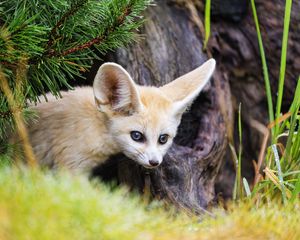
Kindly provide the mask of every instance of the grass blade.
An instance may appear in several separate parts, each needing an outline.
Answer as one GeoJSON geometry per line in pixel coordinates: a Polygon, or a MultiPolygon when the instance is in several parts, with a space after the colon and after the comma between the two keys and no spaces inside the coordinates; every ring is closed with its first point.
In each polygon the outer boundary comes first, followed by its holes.
{"type": "Polygon", "coordinates": [[[273,143],[272,148],[274,155],[274,157],[276,164],[278,172],[279,184],[280,184],[283,200],[284,203],[286,203],[286,193],[284,184],[283,179],[282,171],[281,170],[280,161],[278,153],[276,146],[276,144],[274,144],[273,143]]]}
{"type": "Polygon", "coordinates": [[[211,12],[211,0],[206,0],[205,7],[205,37],[204,44],[203,48],[206,49],[207,45],[210,35],[210,22],[211,16],[210,18],[211,12]]]}
{"type": "Polygon", "coordinates": [[[242,191],[241,180],[242,178],[241,173],[242,149],[242,131],[241,114],[241,103],[239,104],[238,119],[238,125],[239,141],[239,145],[238,160],[238,164],[237,181],[237,188],[239,192],[239,197],[243,196],[242,195],[242,191]]]}
{"type": "Polygon", "coordinates": [[[239,141],[239,146],[238,155],[233,145],[231,144],[229,144],[234,162],[236,174],[233,192],[233,200],[237,200],[242,198],[243,194],[243,187],[241,181],[242,181],[241,170],[241,166],[242,146],[242,135],[241,116],[241,102],[239,105],[238,117],[238,121],[239,141]]]}
{"type": "Polygon", "coordinates": [[[298,196],[300,192],[300,175],[298,175],[298,179],[296,184],[295,187],[295,188],[292,193],[291,202],[294,202],[298,196]]]}
{"type": "MultiPolygon", "coordinates": [[[[290,21],[291,12],[292,4],[292,0],[286,0],[285,10],[284,21],[283,35],[282,42],[281,58],[280,71],[277,99],[276,110],[276,119],[280,118],[281,109],[283,94],[284,83],[286,66],[287,47],[288,41],[288,37],[290,21]]],[[[276,124],[275,129],[275,136],[278,134],[279,124],[276,124]]]]}
{"type": "MultiPolygon", "coordinates": [[[[253,15],[254,20],[256,28],[257,35],[259,47],[261,58],[263,70],[263,74],[265,82],[265,86],[267,98],[268,108],[269,117],[269,121],[272,122],[274,121],[274,113],[272,99],[272,95],[270,85],[269,75],[268,70],[266,58],[261,35],[259,23],[258,19],[254,0],[251,0],[251,4],[253,15]]],[[[273,129],[271,129],[272,135],[273,137],[273,129]]]]}
{"type": "Polygon", "coordinates": [[[244,179],[243,177],[243,181],[244,187],[247,197],[250,197],[251,195],[251,193],[249,185],[245,177],[244,179]]]}
{"type": "Polygon", "coordinates": [[[232,195],[233,200],[237,200],[237,183],[238,179],[237,174],[238,163],[238,159],[236,151],[233,145],[229,143],[229,145],[232,155],[234,162],[235,169],[236,171],[236,176],[234,186],[233,193],[233,197],[232,195]]]}

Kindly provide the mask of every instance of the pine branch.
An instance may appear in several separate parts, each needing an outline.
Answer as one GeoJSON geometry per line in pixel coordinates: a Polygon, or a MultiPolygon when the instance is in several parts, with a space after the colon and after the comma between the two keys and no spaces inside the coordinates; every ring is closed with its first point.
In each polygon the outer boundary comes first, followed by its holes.
{"type": "Polygon", "coordinates": [[[79,2],[77,3],[79,4],[75,4],[70,10],[65,13],[52,29],[50,32],[49,39],[48,43],[46,44],[48,45],[47,48],[48,50],[46,55],[51,54],[48,56],[51,56],[52,50],[51,52],[51,47],[52,47],[55,41],[55,39],[57,36],[57,31],[63,24],[66,20],[68,18],[73,15],[83,6],[88,2],[88,0],[84,0],[79,2]]]}
{"type": "Polygon", "coordinates": [[[80,45],[66,50],[60,53],[58,53],[54,51],[49,52],[47,55],[49,57],[61,57],[66,56],[72,53],[86,49],[91,48],[92,46],[100,44],[106,40],[108,36],[124,23],[126,17],[130,15],[132,11],[131,12],[131,7],[133,6],[130,5],[124,9],[123,14],[120,16],[119,17],[116,24],[115,24],[106,31],[105,32],[102,36],[99,36],[91,40],[80,45]]]}
{"type": "Polygon", "coordinates": [[[105,34],[104,36],[100,36],[93,39],[85,43],[80,45],[66,50],[59,54],[54,55],[58,57],[65,56],[66,56],[72,53],[86,49],[91,47],[96,44],[100,44],[102,42],[106,39],[107,35],[105,34]]]}
{"type": "Polygon", "coordinates": [[[17,65],[13,63],[7,62],[9,61],[0,60],[0,64],[10,68],[16,68],[17,65]]]}
{"type": "Polygon", "coordinates": [[[7,119],[13,117],[14,114],[20,112],[24,111],[23,110],[23,107],[21,106],[17,107],[14,107],[14,109],[10,109],[6,111],[0,111],[0,118],[5,119],[7,119]]]}
{"type": "Polygon", "coordinates": [[[0,118],[5,119],[12,117],[13,113],[9,110],[7,111],[0,111],[0,118]]]}
{"type": "MultiPolygon", "coordinates": [[[[32,1],[24,1],[20,0],[12,1],[6,0],[0,3],[4,13],[0,17],[0,25],[3,21],[5,27],[0,29],[0,66],[15,96],[16,90],[18,62],[26,56],[26,71],[24,77],[28,79],[20,93],[22,97],[34,102],[39,101],[39,95],[49,92],[58,97],[61,86],[72,88],[67,81],[77,76],[82,78],[82,70],[90,68],[94,59],[99,59],[99,55],[94,49],[103,54],[131,42],[136,39],[135,30],[143,23],[141,13],[149,4],[152,0],[77,0],[71,1],[67,0],[51,1],[46,0],[32,1]]],[[[27,112],[25,104],[16,105],[11,109],[4,95],[0,93],[0,138],[6,134],[6,129],[14,126],[14,115],[23,114],[27,112]]],[[[32,117],[32,113],[28,111],[28,118],[32,117]]]]}

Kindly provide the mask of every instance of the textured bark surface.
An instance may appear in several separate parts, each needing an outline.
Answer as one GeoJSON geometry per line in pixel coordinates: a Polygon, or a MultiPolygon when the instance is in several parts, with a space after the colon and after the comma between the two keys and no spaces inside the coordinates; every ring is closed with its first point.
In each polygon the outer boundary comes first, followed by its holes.
{"type": "MultiPolygon", "coordinates": [[[[150,184],[152,196],[169,200],[175,204],[194,212],[201,212],[215,197],[214,185],[217,174],[226,150],[227,142],[227,123],[231,122],[231,101],[228,83],[217,70],[210,83],[200,95],[191,107],[190,111],[184,114],[178,133],[172,146],[165,157],[161,166],[153,170],[146,170],[121,156],[117,157],[98,169],[97,173],[105,174],[109,178],[106,171],[111,170],[111,175],[118,175],[118,181],[139,189],[141,191],[150,184]]],[[[160,86],[171,81],[201,65],[207,58],[202,49],[202,37],[198,26],[191,16],[191,10],[172,1],[157,1],[157,6],[149,8],[146,14],[147,20],[141,33],[145,36],[143,40],[125,50],[119,50],[106,60],[117,62],[123,66],[139,84],[160,86]]]]}

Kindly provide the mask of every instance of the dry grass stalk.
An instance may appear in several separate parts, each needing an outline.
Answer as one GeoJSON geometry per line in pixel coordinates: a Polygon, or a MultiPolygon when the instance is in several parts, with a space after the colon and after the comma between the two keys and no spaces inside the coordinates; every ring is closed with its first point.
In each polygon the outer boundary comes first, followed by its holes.
{"type": "MultiPolygon", "coordinates": [[[[7,100],[8,104],[13,116],[16,126],[17,132],[21,140],[23,147],[25,157],[28,164],[32,167],[36,166],[36,161],[32,147],[30,143],[27,131],[23,117],[22,112],[19,108],[19,105],[17,97],[15,97],[10,87],[7,79],[5,75],[0,68],[0,87],[4,94],[7,100]]],[[[24,62],[20,62],[19,66],[16,71],[16,87],[15,91],[17,96],[21,96],[18,94],[21,94],[26,73],[26,65],[24,62]]]]}
{"type": "MultiPolygon", "coordinates": [[[[264,160],[267,147],[267,145],[270,135],[270,131],[275,125],[280,123],[284,121],[290,117],[292,113],[288,112],[287,113],[283,115],[277,119],[272,122],[271,122],[266,126],[254,119],[250,119],[250,125],[261,133],[263,134],[263,139],[258,159],[257,164],[256,166],[255,164],[255,175],[253,184],[254,186],[260,181],[261,177],[260,170],[264,160]]],[[[284,146],[279,143],[277,144],[282,154],[284,153],[284,146]]]]}

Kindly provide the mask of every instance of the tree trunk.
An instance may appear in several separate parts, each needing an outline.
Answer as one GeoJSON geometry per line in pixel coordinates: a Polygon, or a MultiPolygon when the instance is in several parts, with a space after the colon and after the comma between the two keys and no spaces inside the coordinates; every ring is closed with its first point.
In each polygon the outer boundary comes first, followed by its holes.
{"type": "MultiPolygon", "coordinates": [[[[106,178],[117,175],[119,182],[137,188],[141,191],[150,186],[153,197],[167,199],[177,205],[194,212],[199,212],[208,206],[215,196],[215,181],[225,153],[227,144],[227,133],[231,135],[232,123],[231,97],[228,82],[217,69],[210,83],[199,96],[188,112],[184,114],[178,133],[172,146],[165,157],[161,166],[153,170],[147,170],[137,165],[133,161],[125,160],[125,156],[118,156],[96,171],[106,178]]],[[[191,11],[195,8],[189,8],[174,1],[156,1],[157,5],[149,8],[146,14],[146,22],[141,32],[145,36],[142,40],[126,49],[121,49],[108,57],[108,61],[118,62],[132,75],[134,80],[142,85],[151,85],[160,86],[171,81],[201,65],[207,58],[202,49],[203,38],[196,18],[191,17],[191,11]]]]}

